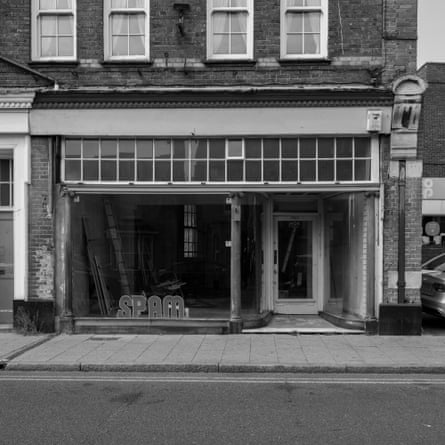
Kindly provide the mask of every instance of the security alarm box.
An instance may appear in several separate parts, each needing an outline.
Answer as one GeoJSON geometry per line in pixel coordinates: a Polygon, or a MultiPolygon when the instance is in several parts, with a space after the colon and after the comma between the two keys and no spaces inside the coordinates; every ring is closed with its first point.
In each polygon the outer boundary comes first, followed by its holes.
{"type": "Polygon", "coordinates": [[[378,110],[368,110],[367,119],[367,131],[370,132],[381,132],[382,130],[382,125],[383,121],[382,117],[383,115],[382,111],[378,110]]]}

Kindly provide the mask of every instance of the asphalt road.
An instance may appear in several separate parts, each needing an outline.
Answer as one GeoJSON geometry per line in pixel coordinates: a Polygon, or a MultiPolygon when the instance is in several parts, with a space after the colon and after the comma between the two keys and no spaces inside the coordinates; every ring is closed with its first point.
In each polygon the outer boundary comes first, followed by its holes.
{"type": "Polygon", "coordinates": [[[445,443],[444,407],[445,403],[445,376],[317,375],[234,375],[168,374],[161,375],[68,373],[56,374],[0,372],[0,444],[175,444],[256,444],[336,444],[435,445],[445,443]]]}

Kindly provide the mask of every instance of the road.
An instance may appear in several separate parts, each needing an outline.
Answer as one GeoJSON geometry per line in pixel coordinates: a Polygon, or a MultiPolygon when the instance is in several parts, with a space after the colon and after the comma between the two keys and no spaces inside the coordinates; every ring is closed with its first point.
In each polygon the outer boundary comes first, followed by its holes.
{"type": "Polygon", "coordinates": [[[166,374],[162,375],[69,373],[55,374],[26,373],[0,372],[0,441],[1,445],[52,444],[216,444],[293,444],[336,444],[435,445],[445,443],[444,407],[445,403],[445,376],[383,375],[276,375],[166,374]]]}

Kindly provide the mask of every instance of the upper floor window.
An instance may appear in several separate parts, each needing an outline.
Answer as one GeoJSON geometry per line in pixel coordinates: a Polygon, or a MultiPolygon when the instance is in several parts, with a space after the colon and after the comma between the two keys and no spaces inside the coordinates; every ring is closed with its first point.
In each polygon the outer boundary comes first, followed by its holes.
{"type": "Polygon", "coordinates": [[[148,59],[149,55],[149,0],[105,0],[104,15],[104,30],[105,60],[148,59]]]}
{"type": "Polygon", "coordinates": [[[32,38],[32,56],[33,60],[76,60],[76,0],[33,0],[32,5],[33,16],[32,25],[33,29],[32,38]]]}
{"type": "Polygon", "coordinates": [[[249,59],[253,57],[253,0],[207,0],[207,55],[209,59],[249,59]]]}
{"type": "Polygon", "coordinates": [[[290,59],[297,58],[322,58],[327,56],[327,30],[328,26],[327,15],[328,0],[281,0],[281,57],[290,59]]]}
{"type": "Polygon", "coordinates": [[[12,158],[8,159],[7,157],[6,159],[0,158],[0,207],[12,207],[13,203],[13,162],[12,158]]]}

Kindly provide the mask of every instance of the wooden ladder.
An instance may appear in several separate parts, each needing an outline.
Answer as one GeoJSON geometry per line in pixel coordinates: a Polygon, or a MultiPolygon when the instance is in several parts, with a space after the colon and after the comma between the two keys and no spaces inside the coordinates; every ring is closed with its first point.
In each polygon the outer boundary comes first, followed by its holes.
{"type": "Polygon", "coordinates": [[[115,219],[111,203],[108,199],[104,199],[104,206],[108,224],[110,236],[112,241],[117,265],[120,276],[120,281],[122,290],[125,295],[130,295],[130,289],[127,275],[125,265],[122,254],[122,243],[120,235],[116,225],[115,219]]]}

